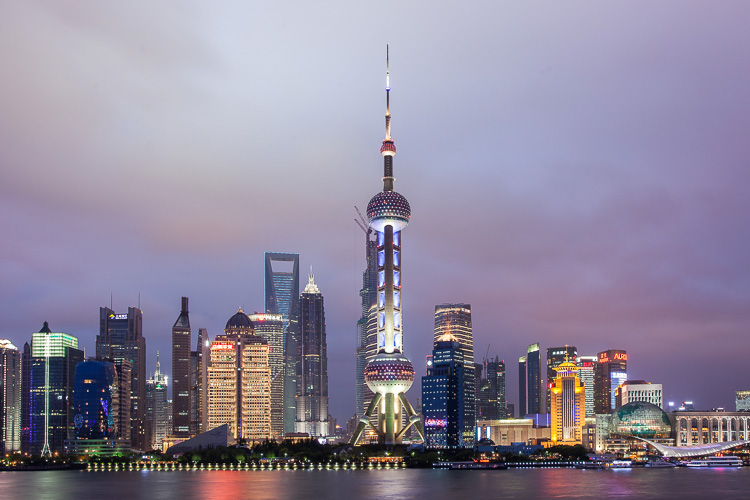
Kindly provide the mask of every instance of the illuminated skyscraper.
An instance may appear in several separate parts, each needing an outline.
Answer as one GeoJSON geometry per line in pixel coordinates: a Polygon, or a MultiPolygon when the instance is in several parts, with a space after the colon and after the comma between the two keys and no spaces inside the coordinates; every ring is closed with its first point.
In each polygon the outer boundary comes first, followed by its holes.
{"type": "Polygon", "coordinates": [[[284,436],[284,371],[283,316],[279,314],[256,314],[248,315],[254,326],[256,335],[265,339],[268,344],[269,354],[269,362],[271,381],[271,435],[279,439],[284,436]]]}
{"type": "Polygon", "coordinates": [[[442,338],[447,333],[453,335],[459,343],[459,348],[462,352],[464,367],[463,381],[464,381],[463,409],[465,413],[462,418],[465,427],[463,431],[463,443],[472,443],[475,432],[476,411],[475,398],[476,390],[474,364],[473,333],[471,315],[471,306],[467,304],[444,304],[435,306],[434,327],[433,339],[435,343],[438,338],[442,338]]]}
{"type": "Polygon", "coordinates": [[[566,346],[560,347],[553,347],[547,348],[547,368],[546,372],[547,382],[547,388],[545,392],[546,396],[546,410],[550,412],[551,406],[551,401],[550,397],[553,384],[557,376],[556,368],[564,362],[570,362],[576,365],[577,359],[577,350],[575,346],[566,346]]]}
{"type": "Polygon", "coordinates": [[[356,353],[356,377],[355,381],[356,413],[357,418],[362,418],[374,395],[365,382],[364,373],[366,365],[377,353],[377,247],[377,239],[373,237],[374,229],[362,225],[365,234],[366,268],[363,273],[362,286],[360,291],[361,305],[361,316],[357,322],[356,353]]]}
{"type": "Polygon", "coordinates": [[[197,341],[196,350],[191,352],[191,404],[193,408],[191,412],[191,418],[193,422],[191,425],[191,432],[195,434],[201,433],[207,431],[207,369],[210,356],[210,343],[208,333],[206,328],[199,328],[197,341]]]}
{"type": "Polygon", "coordinates": [[[21,352],[8,340],[0,339],[0,429],[2,433],[0,437],[0,454],[10,453],[20,451],[21,447],[20,433],[21,429],[21,352]]]}
{"type": "Polygon", "coordinates": [[[541,404],[542,400],[541,356],[539,343],[535,343],[528,346],[526,356],[519,357],[519,417],[531,414],[537,414],[542,412],[541,404]]]}
{"type": "Polygon", "coordinates": [[[75,366],[83,359],[83,351],[78,349],[78,339],[70,334],[52,332],[47,321],[39,332],[32,334],[30,366],[29,453],[47,455],[64,452],[65,440],[73,438],[73,421],[74,414],[73,403],[75,366]]]}
{"type": "Polygon", "coordinates": [[[414,411],[405,394],[414,381],[414,369],[411,363],[403,354],[403,340],[401,304],[401,232],[407,225],[411,216],[410,206],[405,197],[394,191],[393,160],[396,150],[391,134],[389,104],[389,67],[387,55],[385,137],[380,150],[384,160],[383,190],[375,195],[368,204],[367,213],[370,227],[377,232],[377,355],[369,361],[365,370],[365,381],[375,395],[367,411],[360,421],[352,437],[351,443],[355,444],[368,424],[378,433],[380,442],[390,445],[401,441],[402,436],[411,425],[416,425],[423,438],[420,418],[414,411]],[[407,425],[402,427],[401,420],[402,404],[409,418],[407,425]],[[369,421],[376,408],[378,409],[377,423],[369,421]]]}
{"type": "Polygon", "coordinates": [[[311,268],[308,283],[301,296],[300,303],[300,338],[302,351],[301,374],[298,386],[296,432],[307,433],[311,436],[328,436],[330,431],[328,417],[328,406],[329,402],[328,391],[327,350],[324,298],[315,283],[311,268]]]}
{"type": "Polygon", "coordinates": [[[299,254],[289,253],[265,252],[265,299],[266,313],[283,315],[284,371],[284,433],[294,432],[296,416],[296,397],[300,366],[299,323],[299,254]]]}
{"type": "Polygon", "coordinates": [[[476,415],[476,420],[494,420],[507,418],[507,412],[505,392],[505,363],[497,357],[493,360],[485,360],[484,365],[475,363],[475,377],[483,372],[486,376],[481,379],[479,385],[479,401],[476,407],[479,408],[479,414],[476,415]]]}
{"type": "Polygon", "coordinates": [[[627,354],[625,350],[617,350],[612,349],[598,353],[598,359],[595,369],[594,392],[595,398],[594,402],[596,414],[607,414],[616,409],[616,388],[621,384],[627,380],[627,354]]]}
{"type": "Polygon", "coordinates": [[[182,297],[180,314],[172,328],[172,423],[174,436],[180,438],[190,437],[191,433],[191,347],[191,331],[188,307],[188,297],[182,297]]]}
{"type": "Polygon", "coordinates": [[[595,367],[598,359],[597,356],[579,356],[577,363],[579,377],[584,385],[586,401],[586,417],[591,417],[595,415],[594,408],[594,391],[595,367]]]}
{"type": "Polygon", "coordinates": [[[248,316],[241,309],[227,321],[224,334],[219,336],[211,343],[210,352],[211,361],[208,370],[208,431],[221,425],[228,424],[235,439],[242,439],[249,443],[261,441],[271,438],[271,391],[270,370],[268,362],[269,349],[266,340],[255,335],[254,327],[248,316]]]}
{"type": "Polygon", "coordinates": [[[551,398],[551,442],[558,444],[574,445],[582,443],[582,431],[585,420],[585,392],[577,373],[578,369],[574,363],[566,361],[559,364],[555,369],[557,373],[550,390],[551,398]]]}
{"type": "Polygon", "coordinates": [[[151,440],[146,423],[145,408],[146,364],[146,342],[142,332],[142,310],[129,306],[127,314],[116,314],[111,308],[103,307],[100,310],[100,332],[96,339],[96,359],[103,361],[112,361],[117,365],[119,361],[125,360],[131,363],[131,447],[135,450],[145,451],[150,448],[151,440]]]}
{"type": "Polygon", "coordinates": [[[75,368],[73,405],[74,417],[74,439],[66,440],[66,452],[71,454],[84,453],[92,455],[111,455],[128,451],[131,441],[120,439],[118,432],[122,427],[120,423],[120,399],[121,393],[118,386],[118,376],[114,363],[110,362],[87,360],[78,363],[75,368]]]}
{"type": "Polygon", "coordinates": [[[464,441],[466,425],[464,421],[466,415],[465,382],[466,366],[460,344],[455,336],[447,332],[435,341],[432,353],[432,364],[428,368],[426,376],[422,377],[422,409],[424,417],[425,446],[429,448],[444,448],[453,449],[471,446],[474,439],[464,441]]]}
{"type": "MultiPolygon", "coordinates": [[[[162,450],[162,442],[169,434],[169,429],[170,415],[168,415],[169,404],[168,403],[168,377],[161,373],[158,350],[156,368],[152,378],[148,379],[146,385],[147,419],[150,423],[150,429],[152,441],[152,449],[162,450]]],[[[171,410],[174,411],[173,405],[171,410]]]]}

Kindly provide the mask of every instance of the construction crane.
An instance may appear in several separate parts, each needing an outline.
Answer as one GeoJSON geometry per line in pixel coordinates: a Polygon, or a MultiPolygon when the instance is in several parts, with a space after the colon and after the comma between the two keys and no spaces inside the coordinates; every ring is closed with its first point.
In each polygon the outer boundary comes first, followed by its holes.
{"type": "Polygon", "coordinates": [[[373,230],[369,225],[369,224],[357,206],[355,205],[354,207],[358,215],[359,219],[355,218],[354,220],[357,225],[365,232],[366,238],[369,242],[369,236],[373,230]]]}

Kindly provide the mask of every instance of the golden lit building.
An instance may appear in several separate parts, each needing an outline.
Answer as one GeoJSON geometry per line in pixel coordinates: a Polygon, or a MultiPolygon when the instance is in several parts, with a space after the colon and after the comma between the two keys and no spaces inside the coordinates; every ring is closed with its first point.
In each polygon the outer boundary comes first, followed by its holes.
{"type": "Polygon", "coordinates": [[[208,369],[208,430],[225,424],[229,425],[231,434],[238,440],[243,439],[248,442],[271,439],[271,383],[269,361],[269,348],[266,340],[256,335],[251,321],[240,309],[227,323],[224,334],[217,337],[210,345],[210,363],[208,369]]]}
{"type": "Polygon", "coordinates": [[[553,444],[565,444],[569,445],[582,444],[582,431],[585,421],[585,393],[584,386],[577,374],[579,370],[574,363],[565,362],[556,367],[557,373],[554,384],[550,389],[551,401],[550,415],[551,419],[551,440],[553,444]]]}

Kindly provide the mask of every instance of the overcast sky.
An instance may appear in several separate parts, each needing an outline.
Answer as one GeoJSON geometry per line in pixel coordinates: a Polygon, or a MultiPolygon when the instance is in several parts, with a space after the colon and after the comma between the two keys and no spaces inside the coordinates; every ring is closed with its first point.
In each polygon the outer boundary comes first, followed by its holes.
{"type": "MultiPolygon", "coordinates": [[[[427,2],[124,2],[0,0],[0,335],[21,347],[48,320],[53,330],[72,333],[93,356],[99,308],[112,302],[119,313],[141,300],[150,372],[160,349],[163,370],[171,375],[170,334],[183,295],[190,297],[191,325],[217,335],[240,305],[248,312],[263,309],[263,251],[300,252],[303,276],[311,264],[326,304],[331,412],[342,424],[354,411],[355,332],[364,259],[363,234],[354,222],[355,211],[381,190],[385,45],[391,43],[392,131],[397,147],[395,188],[411,202],[413,218],[403,237],[404,348],[421,376],[431,347],[434,305],[449,301],[472,304],[476,358],[498,355],[508,363],[508,400],[518,403],[517,360],[529,344],[577,346],[581,355],[614,348],[627,349],[629,377],[663,384],[666,400],[694,400],[697,408],[734,407],[734,390],[750,388],[750,140],[750,5],[746,2],[427,2]]],[[[409,399],[420,396],[416,382],[409,399]]]]}

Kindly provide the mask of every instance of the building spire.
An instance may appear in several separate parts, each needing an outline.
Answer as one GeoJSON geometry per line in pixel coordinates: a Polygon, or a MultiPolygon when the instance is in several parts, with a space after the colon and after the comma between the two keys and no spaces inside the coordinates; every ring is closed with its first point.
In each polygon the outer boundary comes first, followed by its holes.
{"type": "Polygon", "coordinates": [[[394,180],[393,173],[393,157],[396,153],[396,148],[393,140],[391,136],[391,117],[389,109],[390,84],[389,61],[389,47],[387,44],[386,59],[386,102],[385,125],[385,138],[380,149],[380,151],[384,158],[384,191],[393,191],[393,184],[394,180]]]}
{"type": "Polygon", "coordinates": [[[309,279],[308,283],[303,291],[303,293],[321,294],[317,286],[314,281],[314,276],[312,266],[310,268],[309,279]]]}

